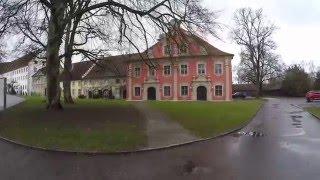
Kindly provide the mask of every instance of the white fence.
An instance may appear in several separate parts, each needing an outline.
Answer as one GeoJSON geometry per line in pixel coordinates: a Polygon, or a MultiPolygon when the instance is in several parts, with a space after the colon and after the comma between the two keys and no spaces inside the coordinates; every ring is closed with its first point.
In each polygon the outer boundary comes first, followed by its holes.
{"type": "Polygon", "coordinates": [[[0,78],[0,110],[2,109],[6,109],[6,78],[0,78]]]}

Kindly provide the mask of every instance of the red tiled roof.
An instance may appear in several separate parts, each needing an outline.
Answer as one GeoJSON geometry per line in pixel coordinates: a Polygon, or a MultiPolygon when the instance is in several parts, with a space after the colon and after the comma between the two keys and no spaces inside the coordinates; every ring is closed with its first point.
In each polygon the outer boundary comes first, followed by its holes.
{"type": "Polygon", "coordinates": [[[193,39],[201,46],[203,46],[206,50],[208,54],[208,55],[217,56],[232,56],[233,58],[234,54],[231,54],[220,50],[198,36],[193,34],[192,35],[188,35],[193,39]]]}
{"type": "MultiPolygon", "coordinates": [[[[70,74],[71,72],[71,80],[81,80],[83,75],[86,73],[93,64],[93,62],[89,61],[82,61],[80,62],[74,63],[72,64],[72,68],[70,74]]],[[[66,78],[65,74],[61,74],[61,80],[65,79],[66,78]]]]}
{"type": "Polygon", "coordinates": [[[125,77],[127,73],[127,68],[126,63],[127,61],[132,59],[136,59],[138,55],[136,54],[127,54],[129,55],[124,55],[112,56],[106,57],[101,60],[96,61],[94,66],[90,71],[84,78],[87,79],[97,79],[115,77],[125,77]]]}
{"type": "MultiPolygon", "coordinates": [[[[167,33],[162,37],[162,39],[167,38],[165,37],[174,38],[173,36],[179,36],[186,41],[188,41],[188,39],[190,39],[197,42],[200,46],[204,47],[207,53],[207,55],[214,56],[234,56],[234,54],[229,53],[222,51],[219,49],[215,47],[205,40],[203,39],[199,36],[193,33],[188,32],[188,31],[181,28],[178,28],[174,30],[170,30],[172,31],[167,33]],[[177,35],[172,35],[170,36],[170,34],[179,34],[177,35]],[[172,32],[173,31],[175,32],[172,32]]],[[[153,46],[151,48],[157,44],[160,42],[158,42],[153,46]]],[[[190,54],[191,56],[195,54],[190,54]]],[[[189,55],[185,55],[183,56],[187,56],[189,55]]]]}
{"type": "Polygon", "coordinates": [[[233,84],[232,87],[234,92],[243,91],[256,91],[257,89],[257,87],[253,84],[233,84]]]}
{"type": "MultiPolygon", "coordinates": [[[[83,75],[86,73],[93,64],[93,62],[89,61],[84,61],[80,62],[74,63],[72,64],[71,75],[71,79],[69,80],[81,80],[83,75]]],[[[31,77],[38,77],[45,76],[46,74],[46,67],[44,67],[40,69],[31,77]]],[[[60,81],[63,81],[66,77],[64,73],[62,73],[59,78],[60,78],[60,81]]]]}

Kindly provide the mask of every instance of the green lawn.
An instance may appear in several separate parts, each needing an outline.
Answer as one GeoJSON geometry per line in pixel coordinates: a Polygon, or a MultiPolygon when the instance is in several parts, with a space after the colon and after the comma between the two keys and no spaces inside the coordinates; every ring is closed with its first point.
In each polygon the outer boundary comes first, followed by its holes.
{"type": "Polygon", "coordinates": [[[253,117],[259,109],[262,104],[263,104],[263,100],[244,100],[246,101],[223,102],[160,102],[158,101],[154,102],[150,102],[151,107],[158,109],[165,113],[173,120],[178,122],[185,128],[189,130],[196,135],[203,138],[210,137],[232,130],[241,126],[249,122],[253,117]]]}
{"type": "Polygon", "coordinates": [[[147,139],[145,132],[145,118],[131,104],[124,101],[96,100],[77,100],[76,105],[64,105],[64,110],[60,112],[49,111],[45,110],[45,101],[39,97],[29,97],[25,102],[0,114],[0,135],[7,138],[26,144],[53,149],[59,149],[77,151],[88,151],[109,152],[129,150],[134,150],[146,145],[147,139]]]}
{"type": "Polygon", "coordinates": [[[319,118],[320,118],[320,108],[318,107],[309,107],[311,108],[306,108],[306,110],[319,118]]]}

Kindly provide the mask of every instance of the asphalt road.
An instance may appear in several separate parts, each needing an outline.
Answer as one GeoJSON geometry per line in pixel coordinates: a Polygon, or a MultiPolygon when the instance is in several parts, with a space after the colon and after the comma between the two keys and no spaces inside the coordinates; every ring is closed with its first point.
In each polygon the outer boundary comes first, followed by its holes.
{"type": "Polygon", "coordinates": [[[279,179],[283,180],[306,179],[311,180],[320,178],[320,121],[297,106],[304,103],[304,99],[270,99],[251,123],[244,129],[242,133],[238,133],[213,140],[172,149],[152,152],[123,155],[81,155],[62,153],[56,153],[33,150],[3,142],[0,143],[0,179],[42,179],[94,180],[105,179],[135,179],[139,180],[146,179],[157,179],[161,180],[168,179],[220,179],[241,179],[245,180],[252,179],[279,179]]]}

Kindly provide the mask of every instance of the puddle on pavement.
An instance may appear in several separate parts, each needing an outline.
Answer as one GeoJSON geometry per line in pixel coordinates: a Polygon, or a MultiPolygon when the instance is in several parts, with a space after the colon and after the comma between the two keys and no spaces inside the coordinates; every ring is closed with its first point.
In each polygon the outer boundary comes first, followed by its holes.
{"type": "Polygon", "coordinates": [[[202,167],[198,166],[192,161],[188,161],[182,166],[183,172],[185,175],[192,174],[201,174],[210,173],[211,171],[211,169],[207,167],[202,167]]]}
{"type": "Polygon", "coordinates": [[[301,123],[303,121],[296,119],[291,120],[296,123],[301,123]]]}
{"type": "Polygon", "coordinates": [[[293,126],[301,126],[303,124],[299,123],[292,123],[293,126]]]}
{"type": "Polygon", "coordinates": [[[289,114],[297,114],[305,112],[303,111],[291,111],[293,112],[289,112],[289,114]]]}
{"type": "Polygon", "coordinates": [[[242,131],[238,132],[232,135],[235,137],[245,136],[254,137],[264,137],[265,135],[265,134],[261,132],[253,131],[247,132],[242,131]]]}
{"type": "Polygon", "coordinates": [[[186,164],[183,165],[183,172],[188,173],[192,173],[192,172],[194,169],[196,167],[194,162],[192,161],[187,161],[186,164]]]}
{"type": "Polygon", "coordinates": [[[304,116],[297,115],[293,115],[290,117],[295,118],[302,118],[304,116]]]}

